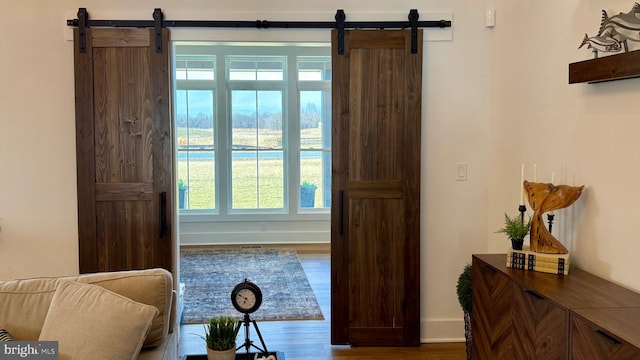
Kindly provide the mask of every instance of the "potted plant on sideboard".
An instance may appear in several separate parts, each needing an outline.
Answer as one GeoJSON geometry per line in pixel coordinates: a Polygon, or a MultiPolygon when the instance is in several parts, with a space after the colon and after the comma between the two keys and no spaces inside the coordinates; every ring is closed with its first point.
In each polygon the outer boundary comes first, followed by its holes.
{"type": "Polygon", "coordinates": [[[205,325],[205,336],[203,338],[206,342],[208,360],[234,360],[236,355],[236,340],[241,324],[239,320],[231,316],[219,316],[211,318],[209,324],[205,325]]]}
{"type": "Polygon", "coordinates": [[[512,243],[512,248],[515,250],[522,250],[524,238],[529,232],[531,224],[531,220],[530,216],[526,222],[525,222],[522,215],[517,215],[511,219],[506,213],[504,214],[505,220],[505,224],[503,228],[497,231],[497,233],[503,233],[508,236],[512,243]]]}

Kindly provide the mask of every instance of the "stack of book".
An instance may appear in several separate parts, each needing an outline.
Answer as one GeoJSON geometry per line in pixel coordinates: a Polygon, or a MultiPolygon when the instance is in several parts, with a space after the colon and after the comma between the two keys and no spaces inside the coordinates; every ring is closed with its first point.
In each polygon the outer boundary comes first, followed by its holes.
{"type": "Polygon", "coordinates": [[[555,254],[539,253],[531,251],[528,246],[524,246],[522,250],[516,250],[509,248],[507,252],[506,266],[512,268],[542,272],[554,274],[568,275],[570,265],[569,258],[569,254],[555,254]]]}

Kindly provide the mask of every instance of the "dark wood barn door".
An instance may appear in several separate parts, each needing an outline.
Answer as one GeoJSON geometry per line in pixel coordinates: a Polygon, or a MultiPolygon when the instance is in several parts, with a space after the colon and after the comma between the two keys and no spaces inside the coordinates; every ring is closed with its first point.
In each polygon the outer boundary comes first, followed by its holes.
{"type": "Polygon", "coordinates": [[[337,31],[332,34],[333,78],[332,191],[331,237],[332,277],[332,307],[331,320],[333,344],[370,345],[419,345],[420,335],[420,290],[419,275],[420,241],[419,218],[421,89],[422,65],[422,31],[418,35],[419,53],[411,54],[411,34],[409,30],[355,30],[345,31],[343,55],[337,53],[337,31]]]}
{"type": "Polygon", "coordinates": [[[172,142],[170,118],[168,31],[163,29],[163,52],[157,53],[155,49],[155,35],[153,29],[87,29],[86,34],[86,51],[81,53],[79,33],[77,28],[74,35],[75,52],[76,125],[80,273],[162,267],[171,271],[172,261],[171,249],[173,209],[172,182],[172,142]]]}

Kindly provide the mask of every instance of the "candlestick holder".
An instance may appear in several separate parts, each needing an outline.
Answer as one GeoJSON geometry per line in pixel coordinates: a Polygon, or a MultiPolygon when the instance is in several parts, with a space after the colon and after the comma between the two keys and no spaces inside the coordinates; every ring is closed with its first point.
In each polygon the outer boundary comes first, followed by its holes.
{"type": "Polygon", "coordinates": [[[519,205],[518,210],[520,212],[521,222],[524,223],[524,216],[527,209],[525,205],[524,204],[520,204],[522,205],[519,205]]]}
{"type": "Polygon", "coordinates": [[[552,227],[555,216],[555,214],[549,213],[551,214],[547,214],[548,224],[549,233],[553,232],[552,231],[552,227]]]}

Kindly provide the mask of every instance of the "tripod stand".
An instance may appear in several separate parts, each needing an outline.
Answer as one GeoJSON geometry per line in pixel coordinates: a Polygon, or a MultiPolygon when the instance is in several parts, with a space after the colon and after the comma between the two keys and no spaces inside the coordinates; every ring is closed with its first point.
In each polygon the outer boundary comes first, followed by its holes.
{"type": "Polygon", "coordinates": [[[239,321],[244,324],[245,330],[245,341],[243,345],[239,346],[236,350],[238,350],[244,347],[246,350],[247,357],[250,352],[250,348],[253,347],[262,353],[267,353],[268,351],[255,320],[250,319],[249,314],[245,313],[243,320],[239,321]],[[252,323],[259,338],[262,346],[261,348],[254,344],[250,339],[250,323],[252,323]]]}

